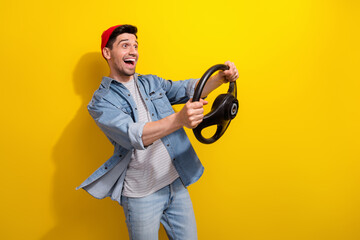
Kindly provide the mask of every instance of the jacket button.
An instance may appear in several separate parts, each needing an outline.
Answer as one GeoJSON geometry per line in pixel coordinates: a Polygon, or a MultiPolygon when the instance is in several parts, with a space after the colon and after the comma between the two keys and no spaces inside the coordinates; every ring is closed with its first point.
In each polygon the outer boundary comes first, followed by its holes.
{"type": "Polygon", "coordinates": [[[118,156],[121,157],[122,157],[122,155],[118,156]]]}
{"type": "Polygon", "coordinates": [[[171,144],[167,144],[168,148],[170,145],[171,144]]]}
{"type": "Polygon", "coordinates": [[[105,171],[106,170],[109,168],[105,167],[105,171]]]}

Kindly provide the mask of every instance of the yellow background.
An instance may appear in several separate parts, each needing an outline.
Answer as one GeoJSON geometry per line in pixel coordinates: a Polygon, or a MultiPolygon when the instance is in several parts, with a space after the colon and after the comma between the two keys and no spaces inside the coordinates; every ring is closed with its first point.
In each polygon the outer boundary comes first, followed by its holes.
{"type": "MultiPolygon", "coordinates": [[[[103,75],[108,75],[107,65],[100,55],[100,36],[103,30],[115,24],[129,23],[139,27],[140,57],[137,72],[145,74],[150,73],[174,80],[201,76],[210,66],[230,60],[236,63],[240,73],[238,88],[240,107],[238,115],[222,138],[212,146],[198,143],[191,131],[187,132],[206,169],[200,181],[189,187],[193,201],[197,219],[199,239],[292,240],[360,240],[360,158],[359,146],[360,100],[359,48],[360,3],[354,0],[246,1],[242,0],[206,1],[171,1],[167,0],[147,1],[38,1],[12,0],[2,2],[0,11],[1,25],[0,51],[1,55],[1,134],[0,155],[1,205],[0,239],[50,240],[57,239],[128,239],[122,208],[109,199],[97,201],[84,191],[75,191],[75,187],[85,179],[112,154],[112,147],[87,113],[86,106],[103,75]]],[[[166,233],[161,228],[160,239],[165,239],[166,233]]]]}

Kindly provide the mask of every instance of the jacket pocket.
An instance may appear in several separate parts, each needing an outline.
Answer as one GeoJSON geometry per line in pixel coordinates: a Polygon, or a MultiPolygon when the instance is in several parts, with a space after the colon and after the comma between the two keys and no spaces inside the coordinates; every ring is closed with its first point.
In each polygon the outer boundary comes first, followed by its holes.
{"type": "Polygon", "coordinates": [[[118,109],[119,109],[125,113],[129,115],[131,115],[132,111],[130,104],[125,100],[120,98],[115,99],[110,97],[104,97],[104,99],[113,105],[118,109]]]}
{"type": "Polygon", "coordinates": [[[166,93],[163,89],[159,89],[159,90],[151,92],[149,95],[150,95],[150,100],[151,100],[153,104],[155,109],[160,113],[172,113],[173,111],[173,110],[169,101],[165,93],[166,93]]]}

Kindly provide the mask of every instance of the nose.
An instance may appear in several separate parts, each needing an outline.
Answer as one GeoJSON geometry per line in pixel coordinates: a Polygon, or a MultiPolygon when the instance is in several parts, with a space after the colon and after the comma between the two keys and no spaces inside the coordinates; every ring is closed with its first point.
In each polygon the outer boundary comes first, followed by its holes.
{"type": "Polygon", "coordinates": [[[129,54],[133,55],[137,55],[138,52],[136,47],[134,46],[132,46],[131,48],[130,46],[130,50],[129,54]]]}

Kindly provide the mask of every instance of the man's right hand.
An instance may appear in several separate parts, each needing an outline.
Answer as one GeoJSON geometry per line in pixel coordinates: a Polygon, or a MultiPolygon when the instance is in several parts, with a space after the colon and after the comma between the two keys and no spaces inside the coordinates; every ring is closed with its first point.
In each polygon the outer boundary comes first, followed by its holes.
{"type": "Polygon", "coordinates": [[[196,102],[192,102],[192,99],[190,99],[178,113],[179,120],[182,125],[188,128],[193,129],[195,128],[202,122],[204,115],[203,116],[204,111],[203,106],[209,103],[201,98],[200,101],[196,102]]]}
{"type": "Polygon", "coordinates": [[[157,121],[147,122],[144,126],[142,134],[143,145],[148,146],[157,140],[172,133],[177,130],[185,126],[186,127],[192,129],[199,125],[202,122],[204,115],[203,116],[204,111],[203,106],[209,103],[201,98],[199,102],[192,102],[191,98],[184,106],[180,111],[170,115],[157,121]]]}

